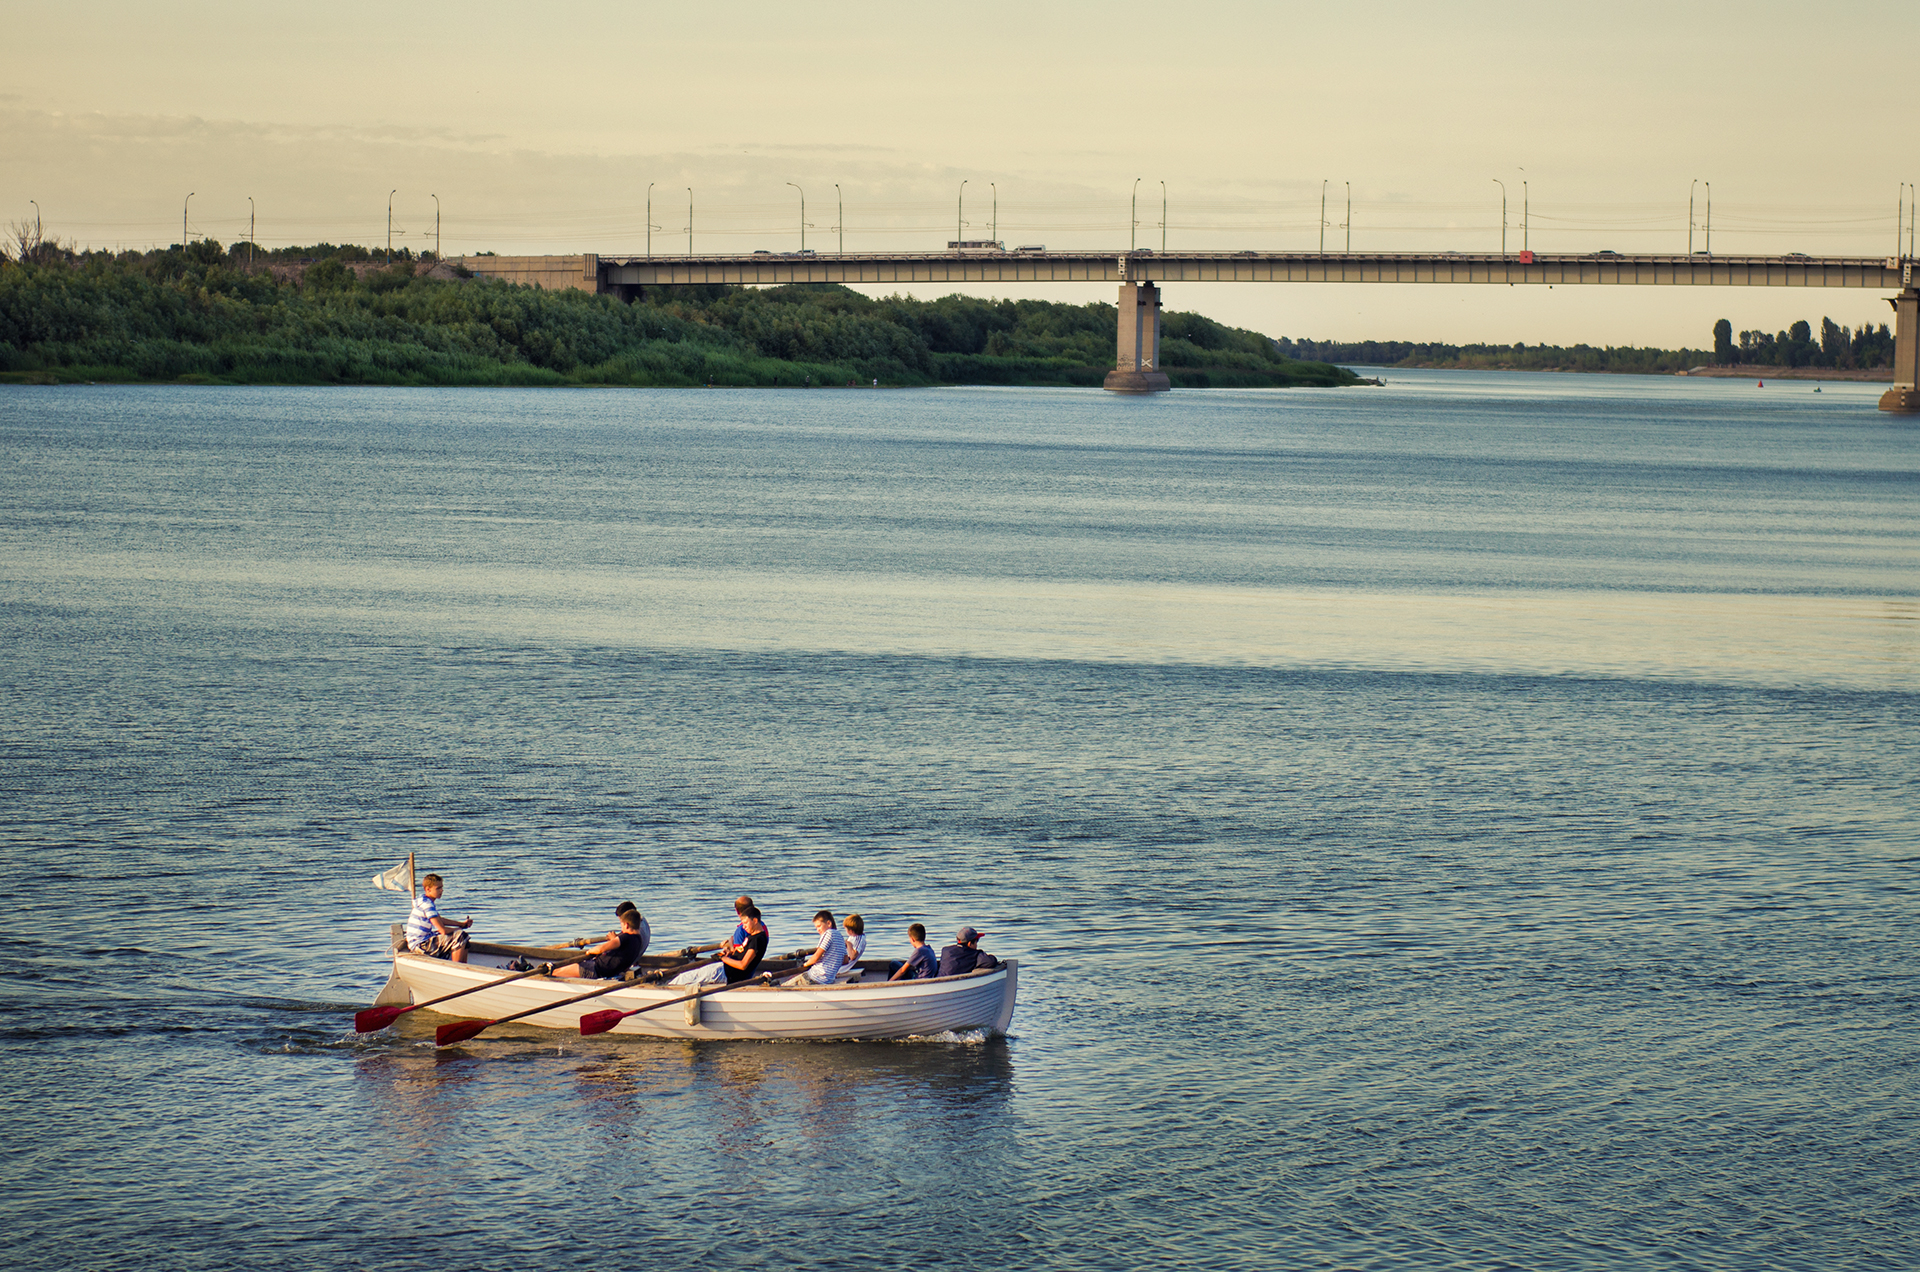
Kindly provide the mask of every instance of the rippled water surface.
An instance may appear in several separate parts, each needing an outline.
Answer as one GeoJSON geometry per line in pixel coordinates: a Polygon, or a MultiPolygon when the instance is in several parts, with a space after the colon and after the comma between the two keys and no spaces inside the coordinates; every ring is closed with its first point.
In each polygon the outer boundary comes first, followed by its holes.
{"type": "Polygon", "coordinates": [[[62,388],[0,390],[0,842],[14,898],[0,915],[0,1216],[10,1268],[925,1268],[1875,1268],[1912,1265],[1920,1239],[1915,869],[1920,859],[1920,429],[1872,410],[1878,387],[1395,372],[1379,390],[1179,393],[1137,402],[1081,391],[545,392],[62,388]],[[366,881],[412,850],[484,938],[553,938],[605,930],[615,900],[638,900],[665,945],[717,937],[748,890],[790,949],[819,905],[866,914],[876,953],[903,949],[905,924],[975,925],[1024,967],[1012,1036],[865,1044],[685,1044],[504,1028],[436,1053],[430,1016],[357,1037],[349,1016],[380,988],[384,929],[405,904],[366,881]]]}

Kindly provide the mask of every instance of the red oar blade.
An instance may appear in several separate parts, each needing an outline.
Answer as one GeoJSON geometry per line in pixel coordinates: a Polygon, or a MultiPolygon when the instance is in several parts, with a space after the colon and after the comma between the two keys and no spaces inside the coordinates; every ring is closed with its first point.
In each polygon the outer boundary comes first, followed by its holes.
{"type": "Polygon", "coordinates": [[[408,1011],[412,1010],[411,1006],[396,1006],[391,1005],[373,1007],[357,1012],[354,1019],[356,1031],[363,1033],[379,1030],[389,1025],[401,1015],[408,1011]]]}
{"type": "Polygon", "coordinates": [[[579,1029],[581,1036],[588,1036],[609,1031],[630,1013],[610,1009],[585,1014],[580,1018],[579,1029]]]}
{"type": "Polygon", "coordinates": [[[439,1026],[435,1035],[435,1043],[437,1047],[451,1046],[475,1036],[496,1022],[491,1020],[462,1020],[439,1026]]]}

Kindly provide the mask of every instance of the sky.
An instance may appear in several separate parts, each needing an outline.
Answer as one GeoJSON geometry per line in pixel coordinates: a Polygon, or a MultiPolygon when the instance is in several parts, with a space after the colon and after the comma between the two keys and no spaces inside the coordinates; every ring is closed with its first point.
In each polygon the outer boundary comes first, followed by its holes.
{"type": "MultiPolygon", "coordinates": [[[[939,250],[955,235],[1076,249],[1316,250],[1498,251],[1506,250],[1676,252],[1706,248],[1708,187],[1714,253],[1892,255],[1903,181],[1920,181],[1920,107],[1900,52],[1920,39],[1920,4],[1906,3],[1398,3],[974,3],[970,5],[572,2],[279,5],[151,0],[6,1],[0,84],[0,222],[40,220],[46,234],[91,247],[167,245],[203,235],[265,245],[387,241],[390,198],[394,245],[431,250],[460,253],[686,252],[707,252],[798,248],[862,250],[939,250]]],[[[1741,330],[1891,321],[1881,293],[1782,289],[1213,283],[1168,286],[1164,304],[1281,337],[1705,346],[1719,317],[1741,330]]],[[[992,284],[978,294],[1112,301],[1112,286],[992,284]]]]}

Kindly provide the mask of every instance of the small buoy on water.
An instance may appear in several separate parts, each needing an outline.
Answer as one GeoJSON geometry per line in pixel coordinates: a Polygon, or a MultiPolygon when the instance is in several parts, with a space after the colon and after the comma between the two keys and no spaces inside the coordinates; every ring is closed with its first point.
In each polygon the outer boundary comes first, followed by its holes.
{"type": "Polygon", "coordinates": [[[1764,380],[1759,380],[1756,387],[1760,388],[1764,388],[1764,380]]]}

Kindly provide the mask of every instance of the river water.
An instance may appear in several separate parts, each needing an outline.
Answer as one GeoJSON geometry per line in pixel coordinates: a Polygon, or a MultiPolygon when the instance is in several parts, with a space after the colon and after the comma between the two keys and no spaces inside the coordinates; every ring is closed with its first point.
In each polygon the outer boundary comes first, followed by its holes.
{"type": "Polygon", "coordinates": [[[1383,389],[1179,393],[1129,401],[1090,391],[577,391],[27,388],[0,390],[0,807],[10,904],[0,916],[0,1218],[10,1268],[1447,1268],[1877,1268],[1912,1264],[1919,1244],[1920,427],[1875,412],[1876,386],[1391,372],[1383,389]],[[747,890],[791,949],[817,907],[864,912],[875,953],[903,950],[906,923],[986,929],[985,948],[1024,961],[1013,1035],[869,1044],[679,1044],[505,1028],[437,1053],[426,1012],[376,1036],[349,1026],[385,978],[380,948],[404,901],[367,883],[412,850],[483,940],[604,932],[617,899],[636,899],[665,947],[719,936],[747,890]]]}

